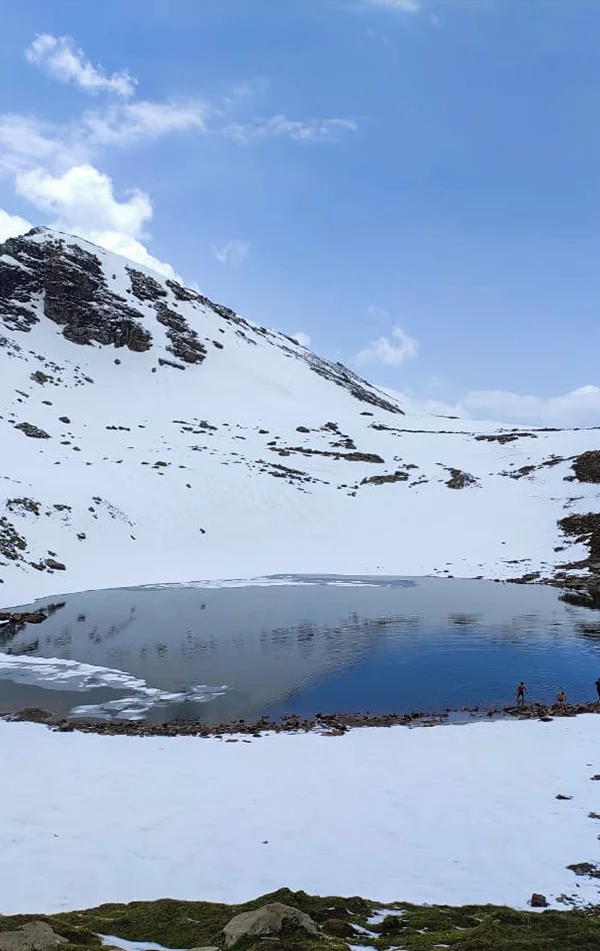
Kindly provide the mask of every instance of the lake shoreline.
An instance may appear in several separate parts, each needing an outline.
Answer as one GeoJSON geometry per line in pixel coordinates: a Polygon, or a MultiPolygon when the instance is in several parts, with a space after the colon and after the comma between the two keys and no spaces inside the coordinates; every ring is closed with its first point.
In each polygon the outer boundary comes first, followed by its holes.
{"type": "Polygon", "coordinates": [[[18,711],[1,713],[0,718],[8,722],[25,722],[43,724],[55,732],[123,736],[152,736],[156,737],[193,736],[201,738],[229,738],[229,742],[236,742],[235,737],[246,736],[257,738],[267,734],[319,733],[328,736],[341,736],[354,729],[404,726],[409,728],[448,725],[459,725],[476,721],[523,720],[537,720],[545,722],[588,714],[600,714],[600,700],[562,706],[537,703],[499,707],[467,707],[435,713],[416,711],[400,714],[392,713],[384,714],[354,713],[320,714],[304,718],[291,714],[277,721],[265,716],[255,721],[239,720],[213,725],[193,720],[173,720],[160,724],[147,723],[140,720],[78,718],[57,716],[41,708],[28,708],[18,711]]]}

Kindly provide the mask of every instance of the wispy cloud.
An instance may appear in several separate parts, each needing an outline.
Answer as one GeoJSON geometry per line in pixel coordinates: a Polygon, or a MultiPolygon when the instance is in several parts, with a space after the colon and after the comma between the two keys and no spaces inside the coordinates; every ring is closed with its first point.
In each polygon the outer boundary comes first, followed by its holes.
{"type": "MultiPolygon", "coordinates": [[[[393,325],[389,334],[373,340],[355,356],[354,362],[361,365],[376,364],[390,366],[399,366],[411,359],[415,358],[419,350],[419,342],[408,334],[399,325],[393,325]]],[[[385,309],[372,305],[368,309],[369,317],[377,324],[391,324],[390,315],[385,309]]]]}
{"type": "Polygon", "coordinates": [[[211,114],[211,107],[202,101],[177,102],[154,102],[143,100],[138,100],[130,103],[115,105],[103,110],[90,110],[85,113],[78,124],[77,133],[93,147],[105,148],[111,146],[126,147],[133,146],[143,141],[158,139],[171,134],[196,131],[202,133],[208,131],[207,121],[211,114]]]}
{"type": "Polygon", "coordinates": [[[82,50],[75,47],[73,40],[67,36],[57,36],[50,34],[38,34],[25,53],[26,59],[31,63],[40,67],[53,78],[65,83],[71,83],[91,94],[107,92],[126,98],[134,94],[137,81],[124,70],[108,75],[103,68],[92,64],[86,57],[82,50]]]}
{"type": "Polygon", "coordinates": [[[382,7],[404,13],[419,13],[423,8],[422,0],[359,0],[365,5],[382,7]]]}
{"type": "Polygon", "coordinates": [[[250,144],[271,138],[284,137],[300,142],[313,143],[338,141],[343,134],[357,131],[358,127],[356,120],[342,118],[299,120],[293,120],[281,114],[266,119],[262,119],[249,123],[234,122],[225,124],[221,130],[222,134],[242,144],[250,144]]]}
{"type": "Polygon", "coordinates": [[[237,267],[241,265],[246,259],[250,251],[250,244],[236,239],[227,241],[223,246],[212,245],[213,252],[218,261],[222,264],[237,267]]]}
{"type": "Polygon", "coordinates": [[[400,327],[395,327],[391,332],[391,338],[383,336],[371,342],[355,356],[355,362],[362,365],[371,364],[380,364],[390,366],[399,366],[417,355],[419,347],[418,341],[409,335],[400,327]]]}

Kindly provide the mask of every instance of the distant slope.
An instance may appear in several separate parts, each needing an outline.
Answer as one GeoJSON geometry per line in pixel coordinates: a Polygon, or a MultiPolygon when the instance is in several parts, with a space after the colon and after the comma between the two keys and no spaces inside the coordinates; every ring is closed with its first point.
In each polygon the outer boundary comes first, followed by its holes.
{"type": "Polygon", "coordinates": [[[571,465],[580,454],[599,445],[596,430],[501,430],[488,424],[405,414],[401,406],[342,366],[325,361],[282,334],[252,324],[228,308],[83,241],[43,228],[0,245],[0,566],[2,603],[14,604],[56,592],[119,585],[261,575],[275,572],[435,574],[508,578],[536,571],[549,578],[561,562],[587,560],[586,541],[596,524],[577,524],[566,538],[557,523],[563,516],[596,511],[597,486],[580,480],[571,465]]]}

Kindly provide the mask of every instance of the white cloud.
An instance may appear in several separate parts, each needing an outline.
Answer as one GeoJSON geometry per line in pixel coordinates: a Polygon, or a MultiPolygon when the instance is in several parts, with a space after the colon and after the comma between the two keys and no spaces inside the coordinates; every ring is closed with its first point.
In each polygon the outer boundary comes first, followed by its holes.
{"type": "Polygon", "coordinates": [[[389,390],[392,395],[403,400],[412,407],[413,411],[475,419],[481,419],[524,426],[542,426],[571,427],[600,425],[600,387],[593,385],[585,385],[565,394],[547,397],[496,390],[469,391],[455,403],[432,399],[419,399],[412,395],[389,390]]]}
{"type": "Polygon", "coordinates": [[[72,136],[68,130],[60,128],[35,118],[16,114],[0,115],[0,173],[14,174],[25,169],[42,164],[51,167],[65,166],[83,160],[87,152],[87,148],[81,148],[72,140],[72,136]]]}
{"type": "Polygon", "coordinates": [[[291,335],[298,343],[301,346],[308,348],[311,344],[311,340],[310,336],[301,331],[299,331],[291,335]]]}
{"type": "Polygon", "coordinates": [[[25,53],[26,59],[31,63],[39,66],[52,77],[64,83],[73,83],[85,91],[94,94],[104,91],[126,98],[133,95],[137,82],[125,70],[108,75],[101,67],[94,66],[85,56],[82,50],[76,48],[72,39],[67,36],[55,36],[51,34],[38,34],[25,53]]]}
{"type": "Polygon", "coordinates": [[[133,237],[119,232],[107,231],[103,232],[91,232],[87,235],[80,235],[108,250],[121,255],[166,277],[176,280],[181,283],[185,283],[183,279],[170,264],[164,262],[152,255],[142,243],[133,237]]]}
{"type": "Polygon", "coordinates": [[[16,178],[16,192],[38,208],[55,214],[61,223],[73,224],[76,220],[85,220],[89,229],[94,230],[113,229],[137,236],[142,227],[152,216],[152,206],[148,195],[138,190],[132,191],[126,200],[118,200],[115,196],[111,179],[90,165],[80,165],[72,168],[61,176],[54,176],[40,169],[32,170],[19,174],[16,178]]]}
{"type": "MultiPolygon", "coordinates": [[[[154,213],[149,195],[135,188],[117,197],[113,181],[95,166],[108,149],[132,147],[174,134],[190,132],[227,137],[239,143],[258,142],[276,137],[286,137],[299,142],[312,143],[337,140],[341,134],[358,128],[352,119],[290,119],[282,114],[263,119],[245,121],[243,113],[251,99],[268,87],[263,79],[235,86],[229,96],[210,104],[202,100],[155,102],[135,98],[136,81],[124,70],[110,74],[92,63],[70,37],[39,34],[25,53],[26,59],[57,80],[74,84],[89,93],[113,93],[114,97],[100,107],[84,110],[78,117],[62,122],[50,122],[36,116],[13,114],[0,115],[0,173],[14,177],[16,193],[28,200],[38,211],[51,216],[50,226],[78,235],[173,277],[173,267],[152,256],[143,243],[145,226],[154,213]]],[[[237,239],[213,248],[219,262],[238,267],[249,254],[250,245],[237,239]]],[[[11,231],[14,222],[1,220],[0,225],[11,231]]]]}
{"type": "Polygon", "coordinates": [[[213,244],[212,249],[215,256],[221,264],[230,265],[234,267],[240,266],[248,256],[250,249],[249,243],[235,239],[228,241],[220,247],[213,244]]]}
{"type": "Polygon", "coordinates": [[[138,239],[143,236],[143,228],[152,217],[153,211],[151,200],[147,194],[138,190],[132,190],[122,199],[116,197],[112,180],[93,166],[87,164],[74,167],[56,177],[41,169],[30,170],[17,175],[15,185],[17,193],[32,203],[37,209],[55,216],[51,226],[84,238],[171,277],[176,276],[172,267],[152,256],[138,239]]]}
{"type": "Polygon", "coordinates": [[[29,231],[33,226],[25,219],[16,215],[11,215],[2,209],[0,209],[0,244],[9,238],[21,235],[29,231]]]}

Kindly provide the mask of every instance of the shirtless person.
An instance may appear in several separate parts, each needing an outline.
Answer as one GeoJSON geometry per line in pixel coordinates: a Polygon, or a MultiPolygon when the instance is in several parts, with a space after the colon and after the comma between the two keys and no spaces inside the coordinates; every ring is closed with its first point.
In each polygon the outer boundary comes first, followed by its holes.
{"type": "Polygon", "coordinates": [[[566,695],[564,690],[560,690],[557,694],[556,701],[557,699],[557,704],[560,706],[565,706],[566,702],[566,695]]]}
{"type": "Polygon", "coordinates": [[[518,684],[517,691],[516,699],[518,704],[525,704],[525,697],[527,690],[523,681],[518,684]]]}

